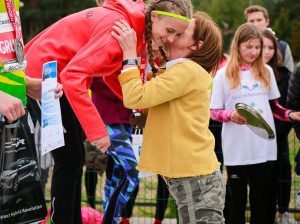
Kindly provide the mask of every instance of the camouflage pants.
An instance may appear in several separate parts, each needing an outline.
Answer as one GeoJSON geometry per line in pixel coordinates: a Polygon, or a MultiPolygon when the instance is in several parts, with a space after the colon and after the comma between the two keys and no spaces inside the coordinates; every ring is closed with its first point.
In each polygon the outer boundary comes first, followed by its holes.
{"type": "Polygon", "coordinates": [[[225,186],[224,181],[222,175],[220,171],[217,171],[210,175],[182,178],[174,178],[167,181],[168,188],[171,194],[174,198],[178,207],[179,221],[180,224],[194,224],[217,223],[215,224],[225,223],[223,212],[225,200],[225,186]]]}

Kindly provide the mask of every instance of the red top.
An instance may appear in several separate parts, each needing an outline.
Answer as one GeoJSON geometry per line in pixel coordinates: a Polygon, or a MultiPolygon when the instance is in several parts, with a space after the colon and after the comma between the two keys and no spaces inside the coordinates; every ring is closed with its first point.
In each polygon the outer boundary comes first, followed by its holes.
{"type": "Polygon", "coordinates": [[[117,77],[122,67],[122,62],[123,58],[121,49],[118,43],[111,35],[112,27],[117,20],[123,19],[129,23],[136,31],[138,41],[137,52],[140,51],[142,36],[145,22],[144,15],[144,4],[142,0],[138,0],[134,2],[131,0],[106,0],[105,4],[101,7],[92,8],[73,14],[62,19],[45,30],[38,35],[25,46],[26,59],[28,63],[25,71],[28,76],[35,78],[41,78],[43,64],[49,61],[57,60],[58,66],[58,81],[63,84],[64,92],[81,124],[89,141],[92,141],[108,134],[105,125],[90,98],[88,94],[88,89],[94,77],[106,76],[111,75],[107,82],[108,86],[112,86],[118,97],[122,97],[121,88],[117,77]]]}

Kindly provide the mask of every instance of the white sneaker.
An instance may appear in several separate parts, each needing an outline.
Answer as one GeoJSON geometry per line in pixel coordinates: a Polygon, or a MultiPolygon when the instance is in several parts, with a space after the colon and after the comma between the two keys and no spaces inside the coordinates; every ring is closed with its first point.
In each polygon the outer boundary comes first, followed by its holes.
{"type": "Polygon", "coordinates": [[[291,216],[290,213],[287,212],[283,213],[283,214],[281,218],[279,216],[277,219],[277,223],[280,224],[297,224],[297,222],[294,217],[291,216]]]}

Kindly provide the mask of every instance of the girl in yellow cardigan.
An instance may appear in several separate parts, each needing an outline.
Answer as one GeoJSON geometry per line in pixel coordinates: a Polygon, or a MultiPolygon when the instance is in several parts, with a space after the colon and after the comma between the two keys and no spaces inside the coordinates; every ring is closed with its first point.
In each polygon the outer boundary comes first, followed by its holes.
{"type": "Polygon", "coordinates": [[[119,79],[123,91],[124,105],[129,108],[135,109],[150,108],[144,132],[144,137],[140,159],[137,169],[159,174],[166,180],[170,192],[177,202],[180,223],[224,223],[223,212],[225,191],[223,178],[219,170],[219,163],[214,151],[214,137],[208,128],[210,115],[210,101],[212,77],[208,73],[216,70],[221,55],[222,43],[220,31],[216,24],[206,14],[198,12],[193,17],[188,27],[183,35],[177,37],[174,44],[169,48],[169,60],[166,65],[166,71],[160,75],[143,84],[140,77],[140,73],[135,64],[136,54],[136,38],[135,31],[124,21],[116,22],[112,34],[118,41],[123,52],[123,69],[119,79]]]}

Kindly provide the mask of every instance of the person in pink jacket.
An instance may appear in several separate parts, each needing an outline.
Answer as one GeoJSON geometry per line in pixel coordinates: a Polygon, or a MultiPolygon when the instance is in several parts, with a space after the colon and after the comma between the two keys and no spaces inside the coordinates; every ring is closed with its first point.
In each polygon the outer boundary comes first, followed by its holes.
{"type": "Polygon", "coordinates": [[[63,84],[65,95],[61,99],[62,120],[65,130],[65,146],[52,152],[55,162],[51,190],[51,199],[52,203],[51,218],[52,223],[82,223],[80,210],[81,194],[81,179],[84,162],[83,131],[89,141],[104,153],[110,145],[110,140],[106,127],[87,93],[93,78],[103,76],[107,83],[120,98],[122,94],[117,77],[122,67],[123,55],[118,43],[110,34],[115,21],[125,20],[136,30],[138,39],[137,52],[145,52],[142,42],[146,42],[152,39],[160,46],[172,42],[185,31],[189,24],[188,20],[191,16],[191,5],[190,0],[150,0],[146,9],[143,0],[106,0],[102,7],[91,8],[68,16],[60,20],[39,34],[24,47],[28,64],[25,73],[34,78],[41,77],[43,64],[49,61],[57,60],[58,68],[58,81],[63,84]]]}

